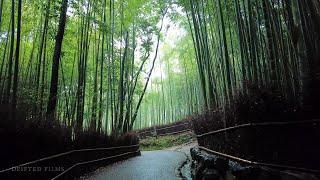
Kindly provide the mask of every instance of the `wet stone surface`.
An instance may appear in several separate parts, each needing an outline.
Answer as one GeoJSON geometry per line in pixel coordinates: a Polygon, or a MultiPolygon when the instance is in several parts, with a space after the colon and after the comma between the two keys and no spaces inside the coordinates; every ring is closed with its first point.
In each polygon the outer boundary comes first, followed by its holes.
{"type": "Polygon", "coordinates": [[[148,151],[142,152],[141,156],[135,157],[128,160],[117,163],[107,167],[101,168],[86,177],[80,179],[95,180],[151,180],[149,179],[156,180],[171,180],[182,179],[179,176],[179,168],[183,162],[185,162],[187,158],[185,154],[181,152],[173,151],[169,151],[148,151]]]}

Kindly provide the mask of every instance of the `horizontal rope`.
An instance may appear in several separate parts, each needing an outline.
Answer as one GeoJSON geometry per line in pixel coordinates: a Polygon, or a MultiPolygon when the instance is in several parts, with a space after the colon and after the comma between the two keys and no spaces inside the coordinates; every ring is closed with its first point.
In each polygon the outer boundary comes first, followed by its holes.
{"type": "Polygon", "coordinates": [[[280,169],[284,169],[298,171],[312,173],[320,173],[320,170],[309,169],[305,168],[290,166],[276,164],[259,162],[253,161],[248,160],[234,156],[226,154],[216,151],[212,150],[202,146],[198,146],[199,148],[210,153],[212,153],[226,158],[251,165],[258,166],[262,166],[274,168],[280,169]]]}
{"type": "Polygon", "coordinates": [[[61,177],[66,174],[66,173],[70,171],[74,168],[78,166],[92,163],[101,161],[111,159],[118,157],[119,157],[135,153],[137,153],[141,150],[136,150],[138,151],[129,152],[121,154],[108,157],[98,159],[84,162],[78,163],[75,164],[64,171],[55,177],[51,179],[54,180],[55,180],[61,177]]]}
{"type": "MultiPolygon", "coordinates": [[[[161,128],[157,129],[156,127],[155,130],[159,130],[168,129],[175,127],[182,126],[183,125],[187,125],[191,123],[185,123],[183,124],[175,125],[161,128]]],[[[153,130],[150,130],[137,133],[139,134],[143,134],[149,132],[154,132],[154,128],[153,130]]]]}
{"type": "Polygon", "coordinates": [[[150,132],[154,132],[154,130],[148,130],[150,131],[145,131],[137,133],[140,134],[138,135],[150,132]]]}
{"type": "Polygon", "coordinates": [[[160,134],[157,136],[163,136],[177,134],[191,131],[191,129],[186,129],[188,130],[184,130],[170,133],[160,134]]]}
{"type": "Polygon", "coordinates": [[[320,120],[318,119],[314,119],[316,120],[297,121],[285,122],[273,122],[255,123],[250,123],[234,126],[221,129],[205,133],[198,135],[196,135],[197,138],[201,138],[202,137],[219,133],[224,132],[231,130],[233,130],[246,127],[263,126],[283,125],[292,125],[308,123],[320,123],[320,120]]]}
{"type": "Polygon", "coordinates": [[[1,170],[0,173],[2,173],[10,171],[17,167],[20,167],[24,166],[29,165],[43,161],[52,159],[63,156],[71,154],[77,152],[91,151],[108,150],[119,149],[135,147],[139,146],[139,144],[136,145],[126,146],[111,147],[105,148],[100,148],[84,149],[74,150],[63,153],[58,154],[43,158],[29,162],[15,166],[12,167],[7,169],[1,170]]]}
{"type": "Polygon", "coordinates": [[[180,124],[172,126],[165,127],[157,129],[156,130],[170,129],[170,128],[182,126],[191,124],[189,123],[183,123],[185,124],[180,124]]]}
{"type": "MultiPolygon", "coordinates": [[[[192,131],[192,129],[186,129],[188,130],[184,130],[175,132],[162,134],[158,134],[157,136],[161,136],[172,135],[186,132],[192,131]]],[[[151,137],[156,137],[154,136],[146,136],[146,138],[151,137]]]]}

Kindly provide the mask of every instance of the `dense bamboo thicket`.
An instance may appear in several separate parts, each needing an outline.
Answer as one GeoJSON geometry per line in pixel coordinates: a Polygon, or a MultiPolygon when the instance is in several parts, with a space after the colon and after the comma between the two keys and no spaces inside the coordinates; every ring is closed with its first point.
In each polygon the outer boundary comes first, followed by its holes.
{"type": "Polygon", "coordinates": [[[252,85],[280,90],[292,104],[300,104],[307,113],[312,114],[319,108],[319,73],[320,3],[316,0],[170,0],[163,1],[141,0],[58,0],[34,1],[24,0],[10,1],[0,0],[0,93],[2,110],[5,114],[3,118],[13,122],[18,119],[36,122],[40,121],[48,125],[60,124],[71,128],[76,135],[84,129],[100,133],[119,134],[138,128],[170,123],[196,113],[217,108],[227,108],[239,94],[247,94],[252,85]],[[180,26],[172,43],[166,41],[171,37],[166,37],[173,24],[180,26]]]}
{"type": "Polygon", "coordinates": [[[300,103],[308,112],[317,110],[319,99],[319,40],[320,36],[319,25],[320,16],[319,9],[319,2],[315,0],[219,0],[216,1],[206,0],[193,1],[191,0],[183,0],[182,3],[187,14],[192,34],[198,67],[202,88],[202,93],[205,100],[204,105],[206,109],[211,109],[234,103],[233,100],[238,91],[245,94],[248,90],[248,86],[253,84],[259,87],[267,87],[281,90],[293,103],[300,103]]]}
{"type": "Polygon", "coordinates": [[[265,88],[280,91],[290,103],[301,107],[306,114],[305,118],[317,116],[317,111],[319,107],[319,36],[320,5],[318,1],[314,0],[309,1],[287,0],[200,0],[196,1],[190,0],[181,0],[176,2],[183,11],[179,13],[179,8],[176,9],[176,15],[171,20],[189,32],[177,41],[176,47],[171,47],[169,51],[163,51],[170,56],[164,55],[160,60],[164,69],[161,77],[155,80],[142,108],[138,127],[159,124],[163,124],[180,119],[188,115],[207,110],[213,110],[217,108],[224,109],[235,103],[238,95],[248,95],[251,87],[265,88]],[[179,71],[173,72],[178,67],[179,71]]]}
{"type": "Polygon", "coordinates": [[[167,13],[168,5],[163,2],[159,2],[136,0],[132,1],[116,0],[107,0],[89,1],[85,0],[37,1],[20,0],[16,1],[0,1],[0,52],[1,56],[0,71],[0,92],[2,108],[4,112],[3,121],[6,119],[14,123],[17,120],[37,122],[51,126],[55,124],[60,124],[72,128],[76,135],[83,130],[108,133],[119,134],[126,132],[132,129],[145,94],[154,65],[157,58],[162,28],[162,22],[167,13]],[[148,81],[142,81],[145,77],[148,81]]]}
{"type": "Polygon", "coordinates": [[[314,169],[318,169],[318,159],[319,145],[313,140],[319,136],[319,123],[308,123],[304,120],[319,119],[320,83],[320,40],[319,22],[320,18],[320,5],[319,0],[181,0],[183,6],[187,15],[192,35],[200,79],[205,112],[193,117],[195,134],[207,134],[198,138],[198,145],[215,151],[256,162],[262,162],[314,169]],[[279,122],[294,123],[281,125],[279,122]],[[242,126],[248,123],[253,126],[242,126]],[[256,126],[251,124],[262,123],[256,126]]]}
{"type": "MultiPolygon", "coordinates": [[[[200,85],[194,57],[193,45],[191,35],[191,34],[183,32],[174,45],[173,45],[166,41],[164,43],[161,50],[163,52],[158,61],[158,70],[159,74],[154,76],[151,81],[150,87],[142,104],[138,117],[135,128],[141,128],[172,123],[183,119],[194,114],[200,113],[202,110],[203,98],[200,91],[200,85]]],[[[187,24],[182,24],[188,20],[184,17],[181,26],[187,28],[187,24]]]]}

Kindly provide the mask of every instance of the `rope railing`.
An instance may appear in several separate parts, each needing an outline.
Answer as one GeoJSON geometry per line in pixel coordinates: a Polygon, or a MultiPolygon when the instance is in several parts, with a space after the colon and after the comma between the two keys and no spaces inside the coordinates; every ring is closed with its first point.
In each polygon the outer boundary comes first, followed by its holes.
{"type": "Polygon", "coordinates": [[[197,135],[196,136],[197,138],[201,138],[207,136],[216,134],[224,132],[238,129],[248,127],[266,126],[270,126],[291,125],[303,124],[312,123],[320,123],[320,119],[314,119],[314,120],[296,121],[278,122],[272,122],[254,123],[248,123],[240,125],[229,127],[213,131],[212,131],[205,133],[197,135]]]}
{"type": "Polygon", "coordinates": [[[279,169],[283,169],[297,171],[310,173],[314,173],[319,174],[320,172],[320,170],[310,169],[299,167],[290,166],[278,164],[266,163],[262,162],[252,161],[238,157],[212,150],[202,146],[198,146],[199,148],[200,149],[213,154],[229,159],[239,162],[254,166],[261,166],[273,168],[279,169]]]}
{"type": "Polygon", "coordinates": [[[170,128],[182,126],[186,125],[190,125],[190,123],[182,123],[184,124],[180,124],[166,127],[156,129],[159,130],[170,129],[170,128]]]}
{"type": "Polygon", "coordinates": [[[139,147],[139,144],[135,144],[137,145],[124,146],[112,147],[103,148],[99,148],[83,149],[73,150],[66,152],[50,156],[36,160],[25,163],[15,166],[5,169],[0,171],[0,173],[3,173],[11,171],[18,167],[22,167],[25,166],[30,165],[52,159],[67,155],[69,155],[76,152],[95,151],[107,150],[122,149],[126,148],[139,147]]]}
{"type": "Polygon", "coordinates": [[[160,134],[157,136],[162,136],[171,135],[178,134],[191,131],[191,129],[188,129],[180,131],[170,133],[160,134]]]}
{"type": "Polygon", "coordinates": [[[65,175],[65,174],[69,172],[76,167],[79,166],[93,163],[106,160],[115,158],[120,157],[131,154],[137,153],[141,150],[136,150],[138,151],[128,152],[116,155],[103,158],[93,160],[89,161],[88,161],[77,163],[67,169],[58,175],[51,179],[52,180],[56,180],[60,178],[65,175]]]}
{"type": "Polygon", "coordinates": [[[165,127],[161,128],[157,128],[155,127],[154,129],[146,131],[140,132],[137,134],[142,134],[150,132],[154,132],[159,130],[170,129],[176,127],[188,125],[190,125],[190,123],[185,123],[181,124],[170,126],[165,127]]]}
{"type": "Polygon", "coordinates": [[[139,136],[141,134],[152,132],[154,132],[154,128],[153,130],[144,131],[142,132],[138,132],[139,136]]]}

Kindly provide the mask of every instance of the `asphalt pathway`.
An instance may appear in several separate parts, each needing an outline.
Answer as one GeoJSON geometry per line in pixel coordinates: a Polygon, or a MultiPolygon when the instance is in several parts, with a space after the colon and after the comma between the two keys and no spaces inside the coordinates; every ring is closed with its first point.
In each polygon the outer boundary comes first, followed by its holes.
{"type": "Polygon", "coordinates": [[[159,151],[146,151],[142,152],[141,156],[135,157],[128,160],[117,163],[107,167],[101,168],[96,171],[88,177],[81,179],[94,180],[173,180],[180,179],[178,170],[182,163],[186,161],[187,157],[186,157],[185,153],[176,151],[164,150],[159,151]]]}

